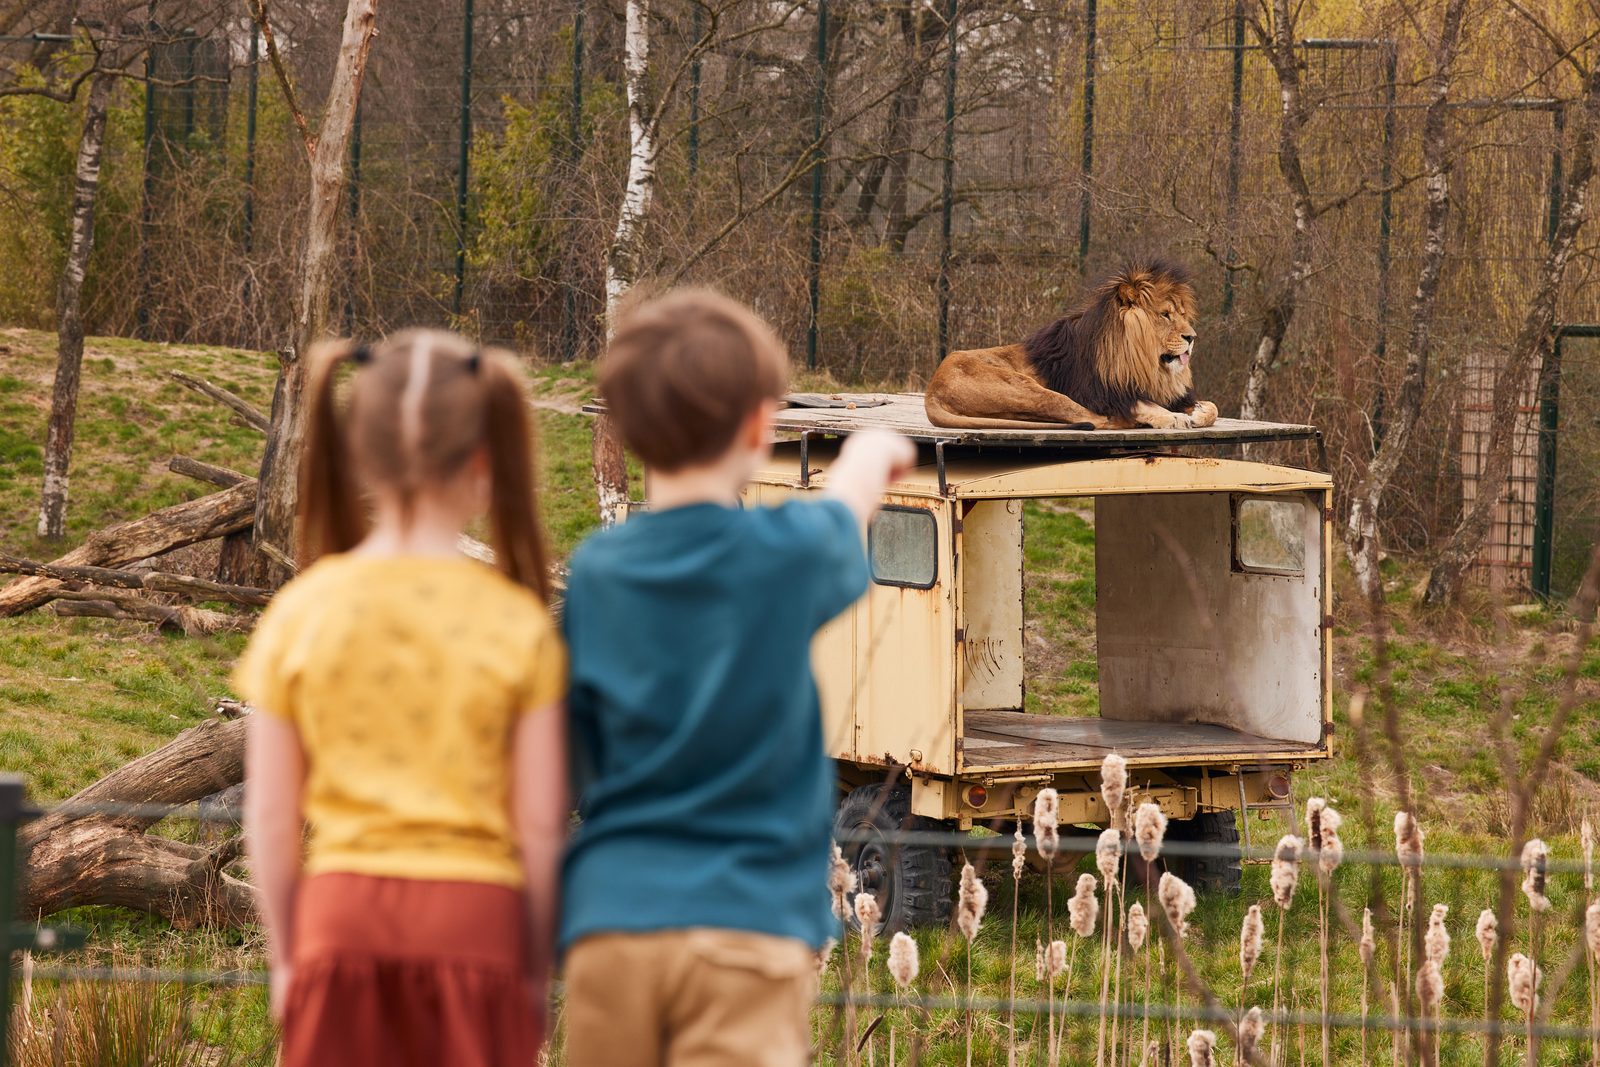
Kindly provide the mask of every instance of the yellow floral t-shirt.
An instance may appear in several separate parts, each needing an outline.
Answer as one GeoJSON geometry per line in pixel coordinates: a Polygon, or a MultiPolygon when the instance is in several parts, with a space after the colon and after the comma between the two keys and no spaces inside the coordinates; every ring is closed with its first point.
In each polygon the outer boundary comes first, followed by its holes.
{"type": "Polygon", "coordinates": [[[522,875],[509,812],[512,731],[518,717],[562,698],[566,684],[566,655],[559,633],[538,597],[490,567],[465,558],[384,558],[337,555],[324,558],[282,589],[267,608],[233,675],[235,689],[257,712],[285,718],[298,728],[307,762],[303,809],[311,829],[306,871],[521,885],[522,875]]]}

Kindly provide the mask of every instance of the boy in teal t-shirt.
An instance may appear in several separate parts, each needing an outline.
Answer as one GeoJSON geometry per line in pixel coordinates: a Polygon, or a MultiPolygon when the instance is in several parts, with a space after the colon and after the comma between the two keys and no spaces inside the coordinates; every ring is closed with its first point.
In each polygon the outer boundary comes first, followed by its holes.
{"type": "Polygon", "coordinates": [[[594,771],[580,799],[581,822],[564,861],[560,943],[566,957],[566,1058],[573,1067],[738,1064],[785,1066],[807,1063],[815,950],[831,928],[826,885],[833,788],[808,650],[815,631],[864,593],[869,579],[862,534],[888,481],[916,460],[911,443],[891,434],[856,435],[847,440],[820,501],[741,510],[739,493],[770,449],[773,416],[787,378],[787,354],[766,323],[731,299],[688,290],[645,305],[621,322],[602,365],[600,387],[619,434],[647,468],[649,511],[589,539],[571,559],[564,623],[571,661],[570,719],[574,742],[594,771]]]}

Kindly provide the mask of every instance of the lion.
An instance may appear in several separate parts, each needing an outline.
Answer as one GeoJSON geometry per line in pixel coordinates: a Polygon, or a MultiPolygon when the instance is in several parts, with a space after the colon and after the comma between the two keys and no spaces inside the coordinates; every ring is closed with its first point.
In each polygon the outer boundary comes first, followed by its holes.
{"type": "Polygon", "coordinates": [[[1215,404],[1195,398],[1190,363],[1195,342],[1196,297],[1186,269],[1169,261],[1155,259],[1126,266],[1097,284],[1085,306],[1036,331],[1024,343],[950,353],[935,373],[924,395],[927,418],[936,426],[956,428],[1030,429],[1045,426],[1076,429],[1197,428],[1213,425],[1218,415],[1215,404]]]}

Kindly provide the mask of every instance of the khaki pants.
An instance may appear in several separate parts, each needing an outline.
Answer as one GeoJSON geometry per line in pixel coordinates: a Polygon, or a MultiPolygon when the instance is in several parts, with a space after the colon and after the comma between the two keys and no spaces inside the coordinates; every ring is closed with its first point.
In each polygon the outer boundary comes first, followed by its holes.
{"type": "Polygon", "coordinates": [[[583,938],[570,949],[565,967],[565,1059],[569,1067],[797,1067],[810,1062],[810,1013],[817,991],[815,957],[799,940],[724,929],[692,929],[645,933],[604,934],[583,938]]]}

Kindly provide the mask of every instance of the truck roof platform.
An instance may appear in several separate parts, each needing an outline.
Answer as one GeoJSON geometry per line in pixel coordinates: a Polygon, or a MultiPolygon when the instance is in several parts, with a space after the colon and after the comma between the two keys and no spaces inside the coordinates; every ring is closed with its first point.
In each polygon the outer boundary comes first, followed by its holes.
{"type": "Polygon", "coordinates": [[[1168,430],[1144,428],[1128,430],[1073,430],[1042,425],[1036,429],[960,429],[935,426],[927,420],[922,393],[794,393],[785,398],[788,405],[777,413],[776,426],[778,430],[810,436],[840,436],[867,429],[889,429],[920,442],[944,445],[1123,449],[1175,444],[1224,446],[1267,441],[1321,441],[1319,432],[1314,426],[1221,418],[1212,426],[1200,429],[1168,430]]]}

